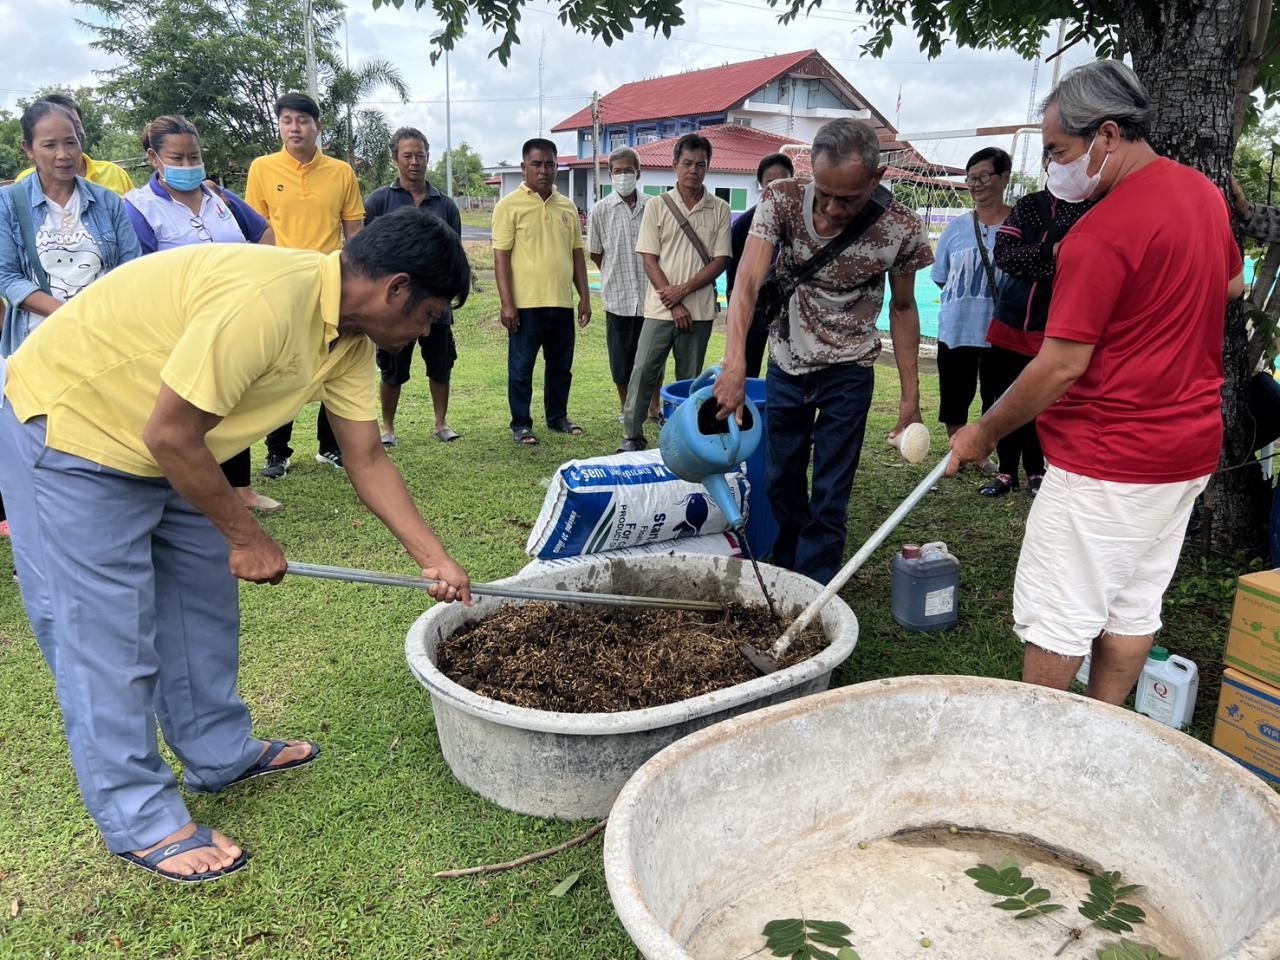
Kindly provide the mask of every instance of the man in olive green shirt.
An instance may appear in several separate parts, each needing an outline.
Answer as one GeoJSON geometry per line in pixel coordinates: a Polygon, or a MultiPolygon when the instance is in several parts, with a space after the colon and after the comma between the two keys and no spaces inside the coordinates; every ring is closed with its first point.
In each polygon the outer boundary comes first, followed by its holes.
{"type": "Polygon", "coordinates": [[[719,306],[714,282],[728,265],[731,249],[729,204],[707,191],[703,185],[712,154],[712,144],[700,134],[687,134],[677,141],[673,152],[676,188],[646,204],[635,252],[641,254],[650,285],[644,305],[644,320],[624,410],[624,436],[618,452],[642,450],[647,446],[643,431],[649,397],[661,378],[670,352],[675,352],[677,380],[693,379],[701,372],[713,322],[719,306]],[[695,243],[682,224],[687,224],[699,241],[695,243]]]}

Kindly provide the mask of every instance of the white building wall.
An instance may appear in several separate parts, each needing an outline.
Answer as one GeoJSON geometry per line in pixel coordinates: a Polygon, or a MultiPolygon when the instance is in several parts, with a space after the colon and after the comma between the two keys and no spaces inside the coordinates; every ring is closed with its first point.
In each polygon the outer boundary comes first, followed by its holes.
{"type": "MultiPolygon", "coordinates": [[[[738,118],[749,119],[751,128],[767,133],[793,139],[797,142],[811,143],[818,129],[832,118],[827,116],[792,116],[788,114],[747,110],[729,112],[729,123],[738,118]]],[[[854,111],[824,111],[836,115],[857,117],[858,113],[854,111]]]]}

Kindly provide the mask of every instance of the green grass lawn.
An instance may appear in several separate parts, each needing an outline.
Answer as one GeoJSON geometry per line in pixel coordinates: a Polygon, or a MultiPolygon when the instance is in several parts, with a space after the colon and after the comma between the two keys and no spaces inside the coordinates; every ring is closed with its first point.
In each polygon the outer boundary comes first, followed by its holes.
{"type": "MultiPolygon", "coordinates": [[[[418,593],[292,578],[277,587],[241,585],[243,628],[241,688],[262,736],[317,738],[326,754],[314,768],[216,795],[188,798],[194,818],[224,830],[255,854],[251,869],[207,888],[185,889],[150,878],[108,856],[76,790],[53,686],[24,619],[6,545],[0,550],[0,958],[379,958],[506,958],[558,960],[636,957],[609,904],[597,841],[542,863],[484,879],[432,880],[432,871],[512,858],[575,836],[585,825],[539,821],[500,810],[456,784],[440,756],[428,697],[404,664],[404,634],[428,601],[418,593]],[[548,896],[557,882],[576,869],[583,878],[563,899],[548,896]]],[[[510,575],[526,562],[522,549],[553,469],[568,459],[612,452],[618,438],[616,394],[608,376],[602,309],[579,341],[571,413],[587,430],[579,439],[541,431],[542,445],[529,450],[511,444],[505,398],[505,340],[491,283],[457,315],[459,349],[450,422],[464,437],[449,446],[434,441],[422,367],[407,387],[397,428],[403,445],[393,453],[424,512],[476,581],[510,575]]],[[[1012,576],[1028,501],[1022,494],[991,503],[976,496],[974,477],[943,482],[890,542],[946,540],[964,564],[961,626],[940,635],[910,635],[889,618],[890,546],[884,547],[844,591],[862,623],[858,648],[834,677],[837,685],[917,672],[1018,677],[1021,651],[1009,627],[1012,576]]],[[[288,506],[265,524],[293,560],[416,573],[414,565],[356,499],[345,478],[314,462],[313,407],[299,419],[297,466],[288,478],[263,488],[288,506]]],[[[1210,732],[1235,565],[1203,561],[1189,552],[1167,599],[1165,644],[1197,661],[1205,675],[1192,734],[1206,740],[1210,732]]],[[[901,463],[882,440],[896,417],[896,374],[882,367],[851,508],[850,554],[926,472],[901,463]]],[[[936,376],[924,377],[926,421],[937,406],[936,376]]],[[[715,336],[708,356],[719,357],[724,338],[715,336]]]]}
{"type": "Polygon", "coordinates": [[[492,224],[492,208],[487,209],[466,209],[460,210],[460,214],[461,220],[464,225],[476,227],[490,228],[492,224]]]}

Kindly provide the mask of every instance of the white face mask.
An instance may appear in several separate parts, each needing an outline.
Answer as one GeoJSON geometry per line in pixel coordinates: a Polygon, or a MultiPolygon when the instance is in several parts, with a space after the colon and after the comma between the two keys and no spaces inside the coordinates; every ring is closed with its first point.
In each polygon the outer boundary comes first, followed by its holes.
{"type": "Polygon", "coordinates": [[[1065,163],[1050,161],[1047,170],[1047,187],[1053,195],[1064,202],[1075,203],[1089,199],[1097,187],[1110,154],[1104,155],[1104,159],[1097,173],[1091,176],[1088,172],[1092,149],[1097,137],[1096,133],[1087,150],[1080,157],[1065,163]]]}
{"type": "Polygon", "coordinates": [[[634,193],[637,179],[637,175],[633,173],[623,173],[611,175],[611,181],[614,191],[624,197],[629,196],[634,193]]]}

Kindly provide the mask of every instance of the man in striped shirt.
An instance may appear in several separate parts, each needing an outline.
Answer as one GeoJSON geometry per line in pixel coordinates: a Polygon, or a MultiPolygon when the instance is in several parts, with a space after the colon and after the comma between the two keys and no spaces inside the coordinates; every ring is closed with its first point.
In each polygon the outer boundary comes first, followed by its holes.
{"type": "MultiPolygon", "coordinates": [[[[635,252],[644,209],[649,198],[636,189],[641,167],[638,154],[630,147],[619,147],[609,155],[609,169],[612,191],[592,207],[588,223],[588,253],[601,273],[601,291],[606,313],[606,336],[611,376],[618,392],[621,412],[623,411],[644,318],[643,307],[648,284],[641,256],[635,252]]],[[[649,418],[657,419],[660,413],[661,378],[649,402],[649,418]]]]}

